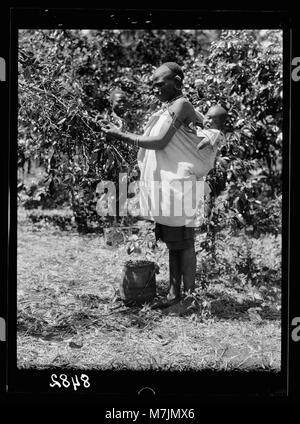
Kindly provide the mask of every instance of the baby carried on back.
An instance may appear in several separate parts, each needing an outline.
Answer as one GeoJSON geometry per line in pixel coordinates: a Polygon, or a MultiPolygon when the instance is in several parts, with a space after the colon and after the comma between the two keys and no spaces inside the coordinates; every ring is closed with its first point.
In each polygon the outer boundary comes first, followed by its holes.
{"type": "Polygon", "coordinates": [[[203,115],[195,109],[197,120],[195,125],[190,124],[189,127],[182,127],[183,132],[189,133],[189,139],[191,144],[194,148],[196,163],[194,168],[197,179],[200,179],[206,176],[210,170],[214,168],[216,156],[220,148],[224,142],[224,135],[222,131],[227,117],[227,113],[223,107],[219,106],[213,106],[208,111],[206,115],[203,115]],[[191,136],[196,134],[197,137],[191,136]]]}
{"type": "MultiPolygon", "coordinates": [[[[193,193],[193,189],[184,188],[180,190],[178,183],[201,181],[214,166],[217,153],[223,141],[223,136],[221,129],[225,119],[226,111],[218,105],[208,110],[210,111],[204,116],[197,112],[197,123],[189,125],[181,124],[166,147],[160,150],[150,150],[140,149],[138,155],[138,161],[141,172],[141,180],[144,196],[150,197],[153,211],[150,210],[150,214],[158,223],[174,226],[187,225],[191,220],[192,214],[172,213],[171,203],[180,203],[184,199],[189,199],[193,193]],[[162,182],[160,200],[156,199],[153,189],[153,182],[162,182]],[[157,210],[153,207],[157,205],[157,210]]],[[[168,108],[161,110],[152,116],[146,126],[144,135],[158,135],[165,122],[171,119],[175,126],[177,118],[168,108]]]]}

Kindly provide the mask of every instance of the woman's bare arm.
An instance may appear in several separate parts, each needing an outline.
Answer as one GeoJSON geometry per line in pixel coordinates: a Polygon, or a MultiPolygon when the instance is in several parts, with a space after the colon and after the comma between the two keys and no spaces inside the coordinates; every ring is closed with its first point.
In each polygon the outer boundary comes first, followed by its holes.
{"type": "Polygon", "coordinates": [[[134,144],[138,138],[138,145],[143,148],[153,150],[160,150],[165,148],[179,127],[188,120],[190,120],[191,113],[191,109],[192,105],[186,101],[177,101],[169,109],[174,118],[170,117],[170,120],[166,121],[163,125],[160,132],[157,136],[139,136],[135,134],[129,133],[124,133],[120,131],[114,126],[110,124],[104,124],[101,129],[108,135],[116,138],[125,142],[129,144],[134,144]]]}

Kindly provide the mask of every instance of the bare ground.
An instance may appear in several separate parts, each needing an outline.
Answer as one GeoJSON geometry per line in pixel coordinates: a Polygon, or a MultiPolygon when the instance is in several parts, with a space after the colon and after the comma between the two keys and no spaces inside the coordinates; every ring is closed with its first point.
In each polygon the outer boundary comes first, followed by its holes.
{"type": "MultiPolygon", "coordinates": [[[[220,370],[239,369],[267,369],[279,371],[281,351],[280,286],[267,287],[264,291],[250,285],[240,285],[221,277],[204,288],[198,272],[196,307],[185,314],[177,307],[166,311],[152,310],[147,304],[140,307],[126,307],[115,298],[124,261],[129,259],[124,246],[113,249],[107,248],[101,235],[79,235],[75,232],[61,231],[49,225],[41,227],[29,223],[24,211],[19,213],[17,270],[18,276],[18,330],[17,353],[19,368],[41,368],[56,367],[88,369],[142,369],[179,370],[211,368],[220,370]]],[[[168,261],[167,254],[162,245],[157,255],[160,269],[157,279],[157,290],[160,295],[166,293],[168,285],[168,261]]],[[[267,238],[259,247],[267,249],[266,262],[273,259],[267,238]]],[[[201,255],[198,255],[198,266],[201,262],[201,255]]]]}

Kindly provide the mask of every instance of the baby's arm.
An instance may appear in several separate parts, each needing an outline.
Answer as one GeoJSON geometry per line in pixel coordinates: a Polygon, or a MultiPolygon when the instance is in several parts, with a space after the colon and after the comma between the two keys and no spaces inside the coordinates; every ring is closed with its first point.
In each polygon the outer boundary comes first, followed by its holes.
{"type": "Polygon", "coordinates": [[[204,116],[202,113],[195,109],[196,117],[196,122],[202,124],[203,124],[204,116]]]}
{"type": "Polygon", "coordinates": [[[211,142],[208,138],[204,137],[206,138],[203,138],[197,146],[197,149],[200,150],[201,150],[210,145],[211,147],[211,142]]]}
{"type": "Polygon", "coordinates": [[[204,149],[205,147],[210,146],[213,150],[220,147],[223,143],[224,142],[224,138],[223,134],[219,131],[211,130],[201,130],[203,131],[199,131],[197,135],[201,139],[197,146],[197,149],[200,150],[204,149]],[[201,134],[206,135],[204,138],[201,134]]]}

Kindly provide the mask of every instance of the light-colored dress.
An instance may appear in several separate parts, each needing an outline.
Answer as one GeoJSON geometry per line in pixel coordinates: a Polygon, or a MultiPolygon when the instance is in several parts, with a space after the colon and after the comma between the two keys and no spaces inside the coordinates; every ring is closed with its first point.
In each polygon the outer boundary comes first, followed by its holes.
{"type": "MultiPolygon", "coordinates": [[[[152,150],[140,148],[138,154],[138,163],[141,171],[140,180],[140,205],[141,215],[158,223],[170,226],[195,226],[195,219],[199,203],[204,202],[204,195],[208,194],[210,189],[203,179],[214,166],[217,151],[222,139],[220,130],[202,130],[182,125],[173,136],[165,148],[160,150],[152,150]],[[198,151],[198,146],[204,140],[210,140],[209,145],[198,151]]],[[[165,122],[171,122],[172,118],[168,110],[161,110],[152,116],[146,125],[144,135],[151,136],[158,136],[165,122]]]]}

